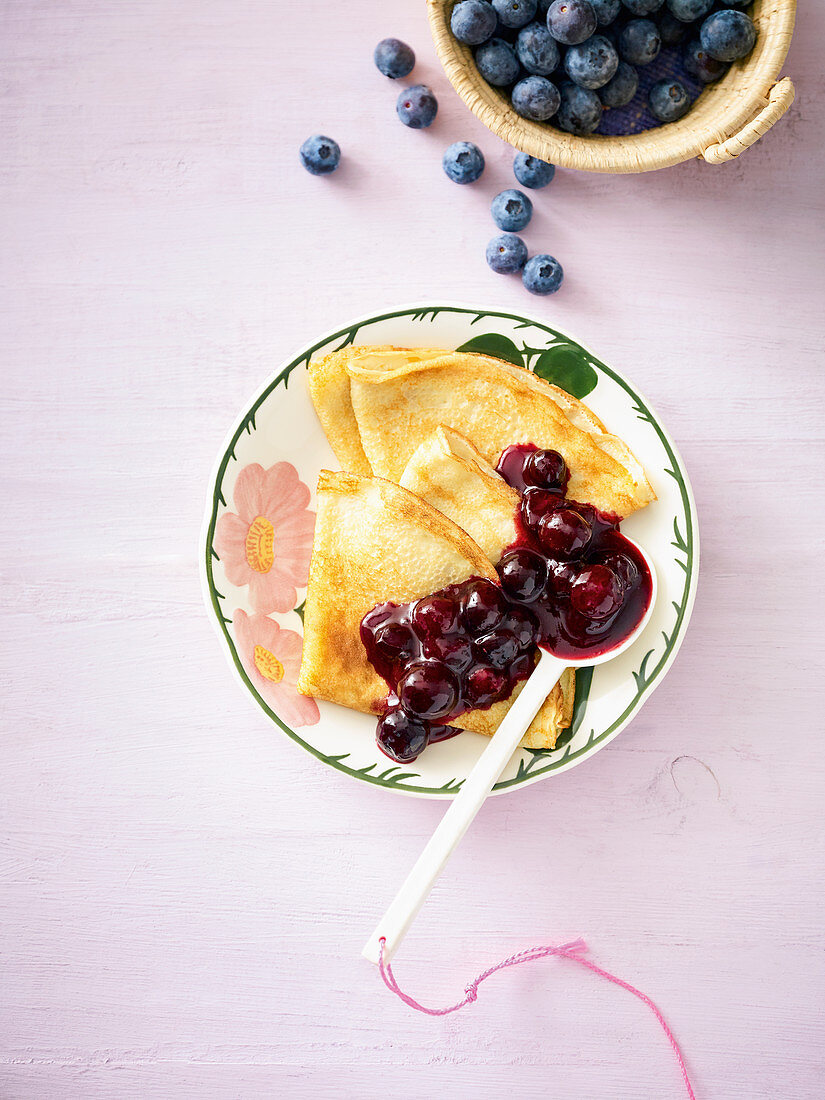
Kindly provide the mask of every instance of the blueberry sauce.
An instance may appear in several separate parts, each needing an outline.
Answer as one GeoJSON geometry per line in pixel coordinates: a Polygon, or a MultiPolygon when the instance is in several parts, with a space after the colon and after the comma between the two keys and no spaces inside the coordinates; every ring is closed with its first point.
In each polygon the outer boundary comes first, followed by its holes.
{"type": "Polygon", "coordinates": [[[499,584],[477,577],[446,587],[413,603],[376,605],[362,620],[360,632],[369,660],[390,689],[377,729],[377,744],[385,754],[400,763],[409,763],[429,744],[446,739],[461,731],[452,723],[469,709],[484,709],[510,697],[517,683],[531,675],[540,645],[561,658],[596,656],[616,647],[641,622],[651,599],[652,581],[644,559],[619,530],[619,518],[566,497],[570,473],[559,453],[520,443],[504,450],[496,470],[521,496],[516,516],[517,539],[504,553],[497,567],[499,584]]]}

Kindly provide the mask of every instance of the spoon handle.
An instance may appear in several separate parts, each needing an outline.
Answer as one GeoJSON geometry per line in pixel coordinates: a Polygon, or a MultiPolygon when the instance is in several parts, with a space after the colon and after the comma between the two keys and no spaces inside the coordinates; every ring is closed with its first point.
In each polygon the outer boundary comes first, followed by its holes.
{"type": "Polygon", "coordinates": [[[383,916],[363,951],[363,955],[372,963],[379,963],[380,938],[385,938],[384,960],[391,959],[444,867],[501,774],[528,727],[568,664],[541,650],[540,660],[440,822],[395,898],[383,916]]]}

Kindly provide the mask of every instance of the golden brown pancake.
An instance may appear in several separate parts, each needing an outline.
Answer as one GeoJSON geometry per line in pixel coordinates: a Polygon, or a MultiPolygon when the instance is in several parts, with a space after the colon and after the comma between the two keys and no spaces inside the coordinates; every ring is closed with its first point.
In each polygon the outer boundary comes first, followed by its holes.
{"type": "Polygon", "coordinates": [[[604,511],[624,517],[656,498],[643,469],[623,441],[608,433],[599,419],[581,402],[522,368],[488,356],[444,350],[350,346],[310,365],[310,392],[331,445],[342,464],[361,473],[371,473],[398,483],[413,452],[441,425],[455,429],[472,442],[488,463],[494,465],[505,448],[514,443],[531,443],[560,451],[572,472],[568,491],[571,498],[589,502],[604,511]]]}

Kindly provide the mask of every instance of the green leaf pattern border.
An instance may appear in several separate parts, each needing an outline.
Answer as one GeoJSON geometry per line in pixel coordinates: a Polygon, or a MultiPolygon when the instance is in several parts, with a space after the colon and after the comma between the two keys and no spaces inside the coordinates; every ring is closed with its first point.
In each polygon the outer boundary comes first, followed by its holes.
{"type": "MultiPolygon", "coordinates": [[[[672,546],[681,557],[675,558],[686,575],[680,599],[672,601],[676,619],[670,633],[663,631],[664,650],[653,668],[647,666],[656,649],[647,651],[633,675],[637,686],[635,696],[609,727],[599,732],[592,728],[586,742],[574,750],[571,745],[586,716],[586,705],[592,676],[578,672],[573,724],[553,750],[523,749],[516,776],[495,784],[494,793],[534,780],[584,756],[623,725],[637,709],[670,660],[679,640],[680,629],[690,610],[695,589],[695,515],[690,491],[679,471],[679,463],[667,435],[633,389],[615,371],[564,334],[536,320],[530,320],[502,311],[476,310],[460,306],[402,309],[366,318],[319,341],[288,364],[256,397],[249,412],[242,418],[222,456],[215,476],[211,507],[204,538],[205,581],[220,633],[224,638],[238,675],[267,716],[308,752],[331,767],[366,782],[405,793],[447,797],[460,791],[463,780],[455,776],[437,789],[408,782],[422,777],[396,764],[377,773],[378,761],[357,770],[346,763],[351,753],[327,755],[305,741],[274,712],[255,689],[237,653],[220,601],[224,599],[214,583],[213,560],[220,560],[212,545],[220,506],[227,506],[222,490],[224,476],[240,436],[255,431],[255,414],[280,384],[287,388],[293,370],[308,367],[311,357],[323,348],[333,352],[353,343],[361,327],[403,317],[422,324],[444,312],[473,316],[470,327],[490,318],[516,322],[516,329],[538,329],[550,337],[544,349],[523,343],[519,350],[511,340],[496,333],[484,333],[460,346],[464,349],[493,354],[536,370],[546,353],[564,349],[563,364],[571,366],[570,352],[577,353],[584,368],[579,377],[588,378],[586,369],[603,372],[631,396],[637,417],[652,426],[671,464],[664,471],[676,481],[684,511],[684,534],[679,525],[679,517],[674,517],[672,546]]],[[[585,389],[586,380],[574,395],[583,397],[595,387],[595,382],[585,389]]],[[[536,371],[549,381],[555,381],[550,372],[536,371]]],[[[302,620],[303,603],[296,611],[302,620]]]]}

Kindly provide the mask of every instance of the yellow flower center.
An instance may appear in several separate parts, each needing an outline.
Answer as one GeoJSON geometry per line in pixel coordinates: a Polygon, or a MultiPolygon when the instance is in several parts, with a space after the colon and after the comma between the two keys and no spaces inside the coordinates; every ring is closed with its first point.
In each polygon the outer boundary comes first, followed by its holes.
{"type": "Polygon", "coordinates": [[[274,564],[274,527],[266,517],[259,515],[254,520],[250,526],[246,539],[245,548],[248,563],[253,570],[259,573],[268,573],[274,564]]]}
{"type": "Polygon", "coordinates": [[[255,645],[254,650],[254,664],[261,675],[266,679],[274,683],[280,682],[284,676],[284,667],[271,651],[260,645],[255,645]]]}

